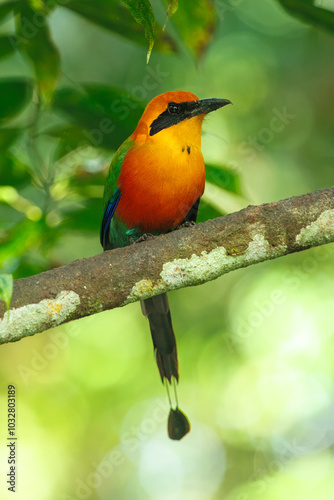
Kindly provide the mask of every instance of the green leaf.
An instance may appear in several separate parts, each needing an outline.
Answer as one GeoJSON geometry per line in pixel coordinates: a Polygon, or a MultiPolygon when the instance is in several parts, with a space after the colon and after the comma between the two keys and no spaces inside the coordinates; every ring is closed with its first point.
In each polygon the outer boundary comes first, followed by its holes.
{"type": "Polygon", "coordinates": [[[0,158],[0,191],[2,186],[7,185],[14,185],[9,180],[13,181],[15,168],[12,160],[9,156],[7,150],[16,139],[22,132],[22,129],[16,128],[0,128],[0,149],[1,153],[0,158]]]}
{"type": "Polygon", "coordinates": [[[11,128],[5,129],[7,128],[3,128],[1,129],[0,130],[0,149],[2,153],[12,144],[17,137],[22,131],[18,128],[11,128]]]}
{"type": "Polygon", "coordinates": [[[54,243],[57,238],[57,228],[51,228],[46,225],[44,218],[43,218],[38,221],[32,221],[28,219],[25,219],[15,225],[6,235],[5,239],[1,241],[0,250],[0,266],[12,258],[16,260],[25,255],[29,251],[36,253],[40,251],[46,252],[54,243]]]}
{"type": "MultiPolygon", "coordinates": [[[[14,158],[10,157],[6,154],[6,150],[11,143],[15,140],[15,136],[12,135],[11,137],[7,136],[0,139],[1,146],[0,146],[2,153],[4,150],[5,154],[0,154],[0,186],[14,186],[17,190],[31,184],[32,180],[30,172],[28,168],[24,165],[20,163],[14,158]]],[[[22,129],[19,129],[17,134],[22,133],[22,129]]],[[[0,135],[1,138],[1,132],[0,135]]]]}
{"type": "Polygon", "coordinates": [[[61,137],[65,141],[63,145],[68,152],[76,147],[85,146],[101,147],[115,151],[126,138],[133,132],[144,109],[143,104],[133,98],[128,94],[115,88],[93,84],[87,84],[82,86],[81,92],[74,88],[63,88],[55,93],[53,105],[55,110],[61,111],[67,115],[73,125],[50,131],[50,135],[61,137]]]}
{"type": "Polygon", "coordinates": [[[149,61],[150,55],[152,51],[154,43],[154,35],[155,19],[153,11],[150,2],[147,0],[123,0],[123,2],[129,10],[132,16],[138,24],[142,25],[145,31],[145,35],[149,43],[149,47],[147,55],[147,64],[149,61]]]}
{"type": "Polygon", "coordinates": [[[221,216],[225,214],[225,212],[223,212],[212,206],[209,201],[204,201],[206,200],[201,199],[199,207],[199,210],[197,219],[197,223],[202,222],[209,220],[211,220],[221,216]]]}
{"type": "Polygon", "coordinates": [[[145,104],[133,97],[127,92],[121,89],[97,84],[84,84],[83,89],[94,103],[106,112],[111,114],[121,127],[125,127],[126,131],[134,129],[145,108],[145,104]]]}
{"type": "Polygon", "coordinates": [[[178,0],[168,0],[167,16],[169,17],[174,14],[178,9],[178,0]]]}
{"type": "Polygon", "coordinates": [[[15,1],[8,1],[0,4],[0,23],[5,20],[6,20],[6,18],[13,10],[17,4],[18,3],[14,0],[15,1]]]}
{"type": "Polygon", "coordinates": [[[42,95],[46,100],[50,99],[58,78],[60,69],[60,59],[58,51],[51,38],[46,16],[41,12],[38,13],[38,26],[34,20],[36,15],[35,11],[26,5],[21,11],[21,22],[18,31],[18,45],[21,51],[28,56],[33,66],[39,89],[42,95]],[[33,36],[26,36],[26,26],[32,26],[31,31],[33,36]]]}
{"type": "Polygon", "coordinates": [[[11,35],[6,35],[0,36],[0,59],[11,55],[16,52],[16,44],[17,36],[13,34],[9,34],[11,35]]]}
{"type": "Polygon", "coordinates": [[[167,16],[163,29],[164,30],[169,19],[178,9],[178,0],[167,0],[168,5],[167,10],[167,16]]]}
{"type": "Polygon", "coordinates": [[[184,0],[179,3],[177,13],[172,17],[171,21],[176,27],[183,41],[190,50],[197,58],[201,57],[211,40],[216,23],[216,12],[212,0],[199,0],[195,2],[192,0],[184,0]]]}
{"type": "Polygon", "coordinates": [[[318,26],[319,27],[328,30],[333,33],[334,29],[334,12],[320,6],[314,6],[314,0],[278,0],[282,7],[290,14],[309,24],[318,26]]]}
{"type": "Polygon", "coordinates": [[[206,173],[206,181],[217,186],[222,189],[237,194],[241,195],[239,176],[233,171],[225,167],[216,166],[208,164],[207,163],[205,167],[206,173]]]}
{"type": "MultiPolygon", "coordinates": [[[[223,190],[241,196],[241,190],[239,176],[232,170],[225,167],[217,166],[206,164],[205,168],[206,170],[206,181],[218,187],[223,190]]],[[[224,215],[226,212],[214,203],[211,203],[210,198],[206,197],[205,201],[202,197],[200,204],[198,216],[197,218],[197,222],[203,222],[224,215]]]]}
{"type": "Polygon", "coordinates": [[[83,131],[79,126],[75,125],[70,125],[68,126],[54,127],[51,129],[46,131],[46,134],[50,136],[59,138],[60,140],[56,149],[53,155],[53,160],[54,162],[58,161],[70,153],[76,150],[86,146],[91,145],[88,140],[83,131]]]}
{"type": "Polygon", "coordinates": [[[9,309],[13,291],[13,279],[12,275],[8,274],[0,274],[0,300],[1,300],[6,303],[7,310],[9,309]]]}
{"type": "MultiPolygon", "coordinates": [[[[90,0],[69,0],[62,6],[77,13],[86,19],[94,23],[120,35],[127,38],[136,43],[143,45],[147,44],[144,35],[145,32],[142,25],[137,22],[129,13],[125,5],[117,0],[94,0],[94,3],[90,0]]],[[[159,35],[156,36],[154,48],[162,52],[166,52],[177,51],[176,43],[167,33],[162,32],[161,26],[158,30],[159,35]]]]}
{"type": "Polygon", "coordinates": [[[99,223],[101,218],[102,208],[102,194],[103,190],[101,190],[101,199],[86,199],[85,201],[81,202],[81,206],[76,210],[72,210],[64,219],[62,225],[62,229],[66,231],[80,231],[81,233],[84,231],[89,231],[97,233],[99,229],[99,223]]]}
{"type": "Polygon", "coordinates": [[[13,117],[20,113],[30,100],[32,96],[33,85],[30,80],[19,78],[0,79],[0,95],[6,97],[0,100],[0,123],[13,117]]]}

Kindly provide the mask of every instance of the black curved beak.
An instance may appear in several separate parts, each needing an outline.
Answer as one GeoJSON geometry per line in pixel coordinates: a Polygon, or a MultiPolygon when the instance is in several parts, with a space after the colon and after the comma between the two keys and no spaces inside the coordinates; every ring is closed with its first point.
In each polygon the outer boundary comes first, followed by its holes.
{"type": "Polygon", "coordinates": [[[206,98],[208,99],[203,99],[196,101],[195,100],[196,107],[194,108],[192,116],[195,116],[201,114],[205,114],[209,113],[229,104],[233,104],[230,100],[226,99],[214,98],[206,98]]]}
{"type": "Polygon", "coordinates": [[[157,117],[150,125],[150,136],[152,136],[164,129],[168,128],[179,123],[184,120],[200,115],[205,115],[228,104],[233,104],[229,99],[209,98],[195,101],[187,101],[179,103],[169,103],[168,108],[157,117]],[[175,111],[170,111],[169,106],[171,105],[175,107],[175,111]]]}

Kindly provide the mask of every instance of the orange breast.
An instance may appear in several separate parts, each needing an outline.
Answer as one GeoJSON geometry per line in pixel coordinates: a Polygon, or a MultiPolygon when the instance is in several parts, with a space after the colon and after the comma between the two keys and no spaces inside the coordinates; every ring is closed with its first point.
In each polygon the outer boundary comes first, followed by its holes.
{"type": "Polygon", "coordinates": [[[118,183],[121,191],[121,196],[115,215],[120,219],[130,228],[138,227],[142,233],[165,232],[180,224],[198,198],[203,194],[205,181],[205,167],[200,147],[187,143],[170,145],[169,140],[161,144],[161,135],[159,142],[151,141],[139,144],[131,149],[125,157],[118,183]]]}

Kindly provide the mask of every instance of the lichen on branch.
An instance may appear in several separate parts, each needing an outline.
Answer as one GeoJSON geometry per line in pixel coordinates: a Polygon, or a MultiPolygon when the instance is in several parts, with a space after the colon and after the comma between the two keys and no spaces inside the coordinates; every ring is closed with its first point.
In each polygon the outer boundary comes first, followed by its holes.
{"type": "Polygon", "coordinates": [[[215,279],[233,270],[334,241],[334,187],[259,206],[250,206],[238,212],[160,236],[139,244],[104,252],[91,258],[79,260],[35,276],[15,281],[10,311],[6,313],[6,306],[0,302],[0,332],[0,343],[18,340],[69,321],[125,305],[138,300],[179,288],[196,285],[215,279]]]}

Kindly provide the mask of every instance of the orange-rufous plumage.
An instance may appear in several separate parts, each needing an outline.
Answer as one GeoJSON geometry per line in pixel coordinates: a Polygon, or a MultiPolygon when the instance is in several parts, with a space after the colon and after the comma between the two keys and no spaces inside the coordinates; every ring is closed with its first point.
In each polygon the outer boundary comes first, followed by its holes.
{"type": "MultiPolygon", "coordinates": [[[[101,244],[105,250],[127,245],[141,238],[145,233],[160,234],[174,229],[184,222],[195,223],[199,201],[204,191],[205,179],[205,168],[201,148],[201,133],[203,120],[206,114],[231,102],[225,99],[200,99],[192,93],[183,91],[172,91],[157,96],[148,104],[133,133],[120,147],[113,158],[107,179],[104,197],[104,214],[101,227],[101,244]]],[[[162,380],[170,383],[178,381],[178,363],[175,338],[166,293],[142,301],[143,313],[148,317],[158,366],[162,380]]],[[[171,410],[168,428],[171,439],[180,439],[190,428],[187,419],[179,409],[175,390],[176,410],[171,410]]]]}

